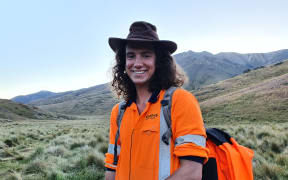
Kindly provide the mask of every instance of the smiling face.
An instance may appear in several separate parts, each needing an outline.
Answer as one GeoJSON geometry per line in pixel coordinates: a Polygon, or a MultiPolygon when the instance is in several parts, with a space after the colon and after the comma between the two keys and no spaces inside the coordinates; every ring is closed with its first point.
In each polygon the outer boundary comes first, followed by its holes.
{"type": "Polygon", "coordinates": [[[152,46],[150,46],[136,47],[127,45],[126,50],[126,64],[125,69],[127,74],[135,85],[137,87],[143,87],[148,88],[149,86],[149,82],[155,71],[155,66],[156,56],[152,46]]]}

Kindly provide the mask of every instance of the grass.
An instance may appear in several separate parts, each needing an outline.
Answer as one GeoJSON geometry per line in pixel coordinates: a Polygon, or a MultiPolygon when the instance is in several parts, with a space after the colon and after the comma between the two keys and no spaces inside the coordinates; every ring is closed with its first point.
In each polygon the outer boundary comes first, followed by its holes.
{"type": "MultiPolygon", "coordinates": [[[[104,155],[107,151],[108,145],[108,129],[102,126],[108,127],[107,121],[98,122],[94,120],[80,121],[55,121],[37,122],[33,121],[27,122],[9,123],[1,124],[0,131],[0,175],[3,179],[44,180],[57,180],[104,179],[104,155]],[[13,142],[13,146],[10,147],[3,142],[8,139],[13,142]],[[24,158],[16,159],[20,154],[24,158]],[[5,154],[5,150],[10,152],[5,154]]],[[[253,161],[255,179],[283,179],[288,178],[288,122],[259,122],[247,123],[246,121],[240,122],[231,122],[224,125],[212,123],[207,123],[207,127],[214,127],[222,129],[230,134],[241,144],[254,150],[255,154],[253,161]]]]}
{"type": "Polygon", "coordinates": [[[90,117],[90,120],[68,121],[21,121],[1,124],[0,129],[0,179],[25,179],[49,180],[53,179],[60,180],[100,179],[104,179],[104,155],[107,151],[108,138],[107,134],[108,130],[102,126],[108,127],[107,122],[96,120],[90,117]]]}

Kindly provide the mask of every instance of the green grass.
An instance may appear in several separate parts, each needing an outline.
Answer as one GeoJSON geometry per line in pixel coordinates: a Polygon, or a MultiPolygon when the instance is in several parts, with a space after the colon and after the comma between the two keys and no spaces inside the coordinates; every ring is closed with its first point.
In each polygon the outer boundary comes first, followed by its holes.
{"type": "Polygon", "coordinates": [[[57,179],[73,180],[82,179],[103,179],[104,175],[104,153],[106,153],[108,141],[107,130],[108,125],[106,121],[91,118],[90,120],[68,121],[22,121],[11,123],[7,123],[1,124],[0,129],[0,177],[7,179],[15,179],[19,176],[23,179],[38,179],[36,180],[57,179]]]}
{"type": "Polygon", "coordinates": [[[265,123],[266,122],[288,122],[288,100],[284,98],[265,100],[266,96],[264,95],[258,95],[254,93],[250,94],[244,95],[234,100],[228,101],[223,102],[223,103],[210,106],[203,106],[201,107],[203,115],[205,122],[210,124],[233,123],[253,123],[257,122],[257,123],[261,122],[265,123]]]}
{"type": "Polygon", "coordinates": [[[288,70],[288,60],[286,60],[280,65],[273,65],[268,67],[255,70],[251,71],[248,73],[244,74],[222,81],[219,82],[215,84],[209,85],[205,87],[195,90],[191,91],[197,98],[200,102],[219,96],[223,95],[240,90],[259,83],[272,78],[280,76],[284,74],[287,74],[288,70]]]}

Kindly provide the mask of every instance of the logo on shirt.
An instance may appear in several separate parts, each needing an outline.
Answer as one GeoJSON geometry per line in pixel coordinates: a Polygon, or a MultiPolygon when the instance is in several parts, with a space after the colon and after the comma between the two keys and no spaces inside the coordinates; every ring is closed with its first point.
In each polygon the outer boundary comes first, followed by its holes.
{"type": "Polygon", "coordinates": [[[158,116],[158,114],[148,114],[150,115],[146,115],[146,120],[153,119],[157,118],[158,116]]]}

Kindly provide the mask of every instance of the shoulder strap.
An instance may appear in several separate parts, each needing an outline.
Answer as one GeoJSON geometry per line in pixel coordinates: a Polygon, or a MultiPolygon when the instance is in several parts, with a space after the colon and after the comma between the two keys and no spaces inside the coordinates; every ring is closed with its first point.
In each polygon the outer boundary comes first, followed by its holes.
{"type": "Polygon", "coordinates": [[[173,86],[166,90],[164,97],[162,101],[161,100],[162,109],[165,121],[166,121],[168,127],[167,131],[163,134],[162,139],[163,142],[168,145],[169,144],[169,140],[172,135],[171,124],[171,114],[172,98],[173,94],[177,88],[173,86]]]}
{"type": "Polygon", "coordinates": [[[227,133],[219,129],[215,128],[206,128],[206,132],[208,139],[209,139],[218,146],[224,144],[222,143],[227,143],[232,144],[231,140],[231,136],[227,133]]]}
{"type": "Polygon", "coordinates": [[[118,161],[117,154],[117,142],[119,138],[120,132],[120,127],[123,116],[126,109],[126,103],[127,102],[123,101],[119,103],[119,107],[118,111],[117,122],[118,129],[115,137],[114,150],[114,159],[113,164],[116,165],[117,165],[118,161]]]}

